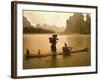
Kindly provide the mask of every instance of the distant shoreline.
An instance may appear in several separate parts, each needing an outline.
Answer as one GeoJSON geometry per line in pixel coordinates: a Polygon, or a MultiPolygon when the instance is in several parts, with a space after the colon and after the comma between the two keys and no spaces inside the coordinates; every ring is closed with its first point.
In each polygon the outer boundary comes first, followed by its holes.
{"type": "Polygon", "coordinates": [[[74,33],[66,33],[68,34],[62,33],[23,33],[24,35],[27,34],[51,34],[64,35],[92,35],[90,34],[86,34],[74,33]]]}

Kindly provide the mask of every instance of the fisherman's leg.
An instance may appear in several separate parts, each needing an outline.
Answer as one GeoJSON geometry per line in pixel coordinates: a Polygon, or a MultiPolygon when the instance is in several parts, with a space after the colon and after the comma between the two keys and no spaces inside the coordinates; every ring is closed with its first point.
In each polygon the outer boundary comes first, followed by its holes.
{"type": "Polygon", "coordinates": [[[56,54],[57,49],[56,48],[56,44],[54,47],[54,51],[56,54]]]}

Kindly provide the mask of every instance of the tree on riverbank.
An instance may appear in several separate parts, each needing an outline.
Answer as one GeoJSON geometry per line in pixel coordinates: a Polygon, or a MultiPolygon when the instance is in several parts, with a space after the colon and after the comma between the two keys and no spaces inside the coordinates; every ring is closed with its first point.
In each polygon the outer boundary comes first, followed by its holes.
{"type": "Polygon", "coordinates": [[[24,27],[23,30],[24,33],[54,33],[54,31],[41,28],[35,28],[32,26],[28,27],[24,27]]]}

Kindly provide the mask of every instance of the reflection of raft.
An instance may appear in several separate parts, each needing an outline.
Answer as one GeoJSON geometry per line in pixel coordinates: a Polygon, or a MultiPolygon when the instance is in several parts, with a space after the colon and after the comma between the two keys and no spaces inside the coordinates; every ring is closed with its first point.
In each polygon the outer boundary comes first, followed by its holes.
{"type": "MultiPolygon", "coordinates": [[[[30,58],[41,57],[53,56],[53,54],[51,53],[47,53],[49,54],[33,54],[25,55],[26,58],[30,58]]],[[[90,51],[87,49],[89,48],[85,48],[83,49],[71,51],[69,52],[71,53],[84,52],[90,51]]],[[[62,51],[61,53],[57,53],[55,54],[56,56],[59,55],[63,55],[62,51]]]]}

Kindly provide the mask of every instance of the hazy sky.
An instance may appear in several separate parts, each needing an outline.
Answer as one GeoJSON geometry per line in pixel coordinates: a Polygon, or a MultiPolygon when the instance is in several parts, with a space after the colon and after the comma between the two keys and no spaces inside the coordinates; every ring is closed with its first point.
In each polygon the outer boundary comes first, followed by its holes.
{"type": "Polygon", "coordinates": [[[36,11],[24,11],[24,14],[22,14],[26,17],[28,17],[26,18],[30,21],[31,25],[42,24],[55,25],[57,25],[59,27],[65,27],[66,25],[66,20],[70,18],[69,17],[73,15],[73,13],[68,13],[54,12],[50,12],[36,11]]]}

